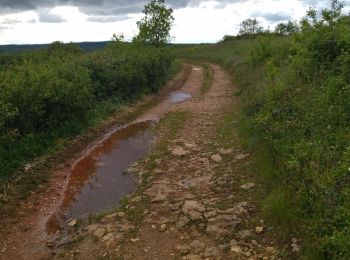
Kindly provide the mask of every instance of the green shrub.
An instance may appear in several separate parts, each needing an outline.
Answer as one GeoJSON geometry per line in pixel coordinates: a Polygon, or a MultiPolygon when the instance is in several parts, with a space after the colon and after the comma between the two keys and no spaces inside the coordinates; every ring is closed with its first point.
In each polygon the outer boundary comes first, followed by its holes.
{"type": "Polygon", "coordinates": [[[0,180],[9,177],[27,162],[55,148],[56,141],[79,133],[92,122],[97,123],[96,117],[100,120],[104,117],[93,111],[103,111],[107,114],[113,112],[112,106],[117,107],[148,93],[157,91],[166,78],[173,59],[167,50],[161,48],[143,47],[120,43],[112,43],[102,50],[94,53],[84,54],[79,47],[72,44],[64,44],[56,42],[45,49],[23,53],[12,58],[10,62],[0,62],[0,180]]]}

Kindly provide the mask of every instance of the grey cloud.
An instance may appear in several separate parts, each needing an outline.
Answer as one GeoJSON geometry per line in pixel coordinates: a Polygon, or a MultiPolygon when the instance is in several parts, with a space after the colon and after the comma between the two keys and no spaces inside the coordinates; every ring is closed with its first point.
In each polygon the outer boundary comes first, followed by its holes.
{"type": "Polygon", "coordinates": [[[291,15],[287,14],[279,13],[269,13],[271,12],[263,13],[259,12],[255,12],[250,15],[253,17],[261,17],[268,21],[273,22],[286,21],[291,19],[291,15]]]}
{"type": "Polygon", "coordinates": [[[66,21],[61,17],[61,16],[53,14],[48,11],[43,11],[39,12],[39,22],[50,23],[61,23],[66,21]]]}
{"type": "Polygon", "coordinates": [[[36,21],[35,19],[23,20],[21,20],[17,18],[8,18],[4,20],[1,24],[10,25],[22,23],[35,23],[36,21]]]}
{"type": "MultiPolygon", "coordinates": [[[[0,12],[5,13],[21,11],[28,10],[35,10],[39,8],[48,8],[61,5],[68,5],[75,6],[79,7],[81,11],[89,15],[114,15],[130,13],[138,13],[142,11],[143,7],[148,1],[146,0],[0,0],[0,12]]],[[[182,8],[188,6],[194,6],[209,0],[168,0],[165,2],[175,9],[182,8]]],[[[220,0],[217,2],[225,4],[228,3],[241,2],[248,1],[246,0],[220,0]]]]}
{"type": "MultiPolygon", "coordinates": [[[[0,13],[6,13],[27,10],[36,10],[42,8],[50,8],[61,5],[65,5],[76,6],[84,13],[89,15],[102,16],[106,15],[111,16],[117,16],[123,14],[134,13],[138,13],[142,11],[143,7],[149,0],[0,0],[0,13]]],[[[166,0],[166,3],[175,9],[182,8],[188,6],[195,6],[203,2],[210,1],[208,0],[166,0]]],[[[299,0],[307,5],[322,6],[327,2],[329,5],[329,0],[299,0]]],[[[230,3],[245,2],[249,0],[216,0],[218,3],[217,8],[222,8],[230,3]]],[[[349,5],[350,0],[344,1],[349,5]]]]}

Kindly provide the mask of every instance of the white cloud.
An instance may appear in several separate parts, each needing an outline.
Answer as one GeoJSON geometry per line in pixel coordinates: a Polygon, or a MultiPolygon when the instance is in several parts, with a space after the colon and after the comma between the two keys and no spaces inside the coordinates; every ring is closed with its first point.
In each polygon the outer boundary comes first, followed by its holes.
{"type": "MultiPolygon", "coordinates": [[[[66,42],[85,41],[103,41],[111,39],[113,33],[123,33],[129,41],[137,32],[136,21],[142,17],[142,14],[132,14],[126,13],[119,15],[88,15],[83,13],[79,7],[69,6],[58,6],[51,9],[39,9],[38,13],[34,11],[30,11],[13,14],[0,15],[0,44],[17,43],[47,43],[58,40],[66,42]],[[37,21],[48,21],[48,18],[56,18],[57,23],[46,23],[37,21]],[[46,11],[46,18],[41,14],[46,11]]],[[[172,33],[177,43],[206,42],[215,42],[219,40],[226,34],[236,34],[239,29],[239,25],[245,18],[257,18],[265,28],[270,27],[272,30],[279,21],[289,17],[294,20],[298,20],[305,15],[308,6],[307,1],[295,0],[248,0],[244,1],[226,0],[220,0],[216,1],[210,0],[203,2],[199,0],[192,0],[193,4],[185,8],[179,8],[174,10],[175,21],[172,33]]],[[[318,5],[323,6],[324,1],[315,1],[318,5]]],[[[179,6],[185,6],[185,1],[177,3],[179,6]]],[[[348,8],[350,4],[350,0],[347,0],[348,8]]]]}

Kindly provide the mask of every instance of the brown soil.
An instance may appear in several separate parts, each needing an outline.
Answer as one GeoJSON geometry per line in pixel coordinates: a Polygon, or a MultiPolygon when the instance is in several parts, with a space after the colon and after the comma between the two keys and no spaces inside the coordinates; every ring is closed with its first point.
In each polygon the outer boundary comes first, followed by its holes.
{"type": "MultiPolygon", "coordinates": [[[[158,120],[170,112],[189,112],[189,117],[176,136],[169,144],[162,156],[153,161],[146,159],[133,166],[131,170],[139,174],[147,184],[144,189],[135,194],[120,210],[83,223],[73,224],[65,234],[60,234],[56,237],[47,236],[45,228],[47,220],[61,206],[62,193],[69,178],[69,172],[50,182],[49,186],[54,188],[47,194],[58,194],[58,199],[53,200],[53,196],[49,196],[46,203],[49,207],[37,207],[40,211],[14,229],[7,238],[6,249],[0,259],[41,259],[45,258],[70,259],[223,259],[277,259],[277,249],[269,238],[271,231],[259,218],[259,211],[254,202],[253,195],[259,189],[248,176],[242,174],[241,170],[250,162],[249,154],[241,151],[234,140],[228,140],[225,144],[218,136],[218,128],[228,113],[237,106],[237,99],[233,97],[234,87],[228,74],[219,67],[211,64],[214,80],[210,90],[204,95],[199,94],[203,79],[203,72],[194,66],[187,80],[180,89],[193,97],[181,103],[172,104],[166,98],[136,119],[136,122],[151,120],[158,120]]],[[[159,132],[159,140],[163,133],[159,132]]]]}

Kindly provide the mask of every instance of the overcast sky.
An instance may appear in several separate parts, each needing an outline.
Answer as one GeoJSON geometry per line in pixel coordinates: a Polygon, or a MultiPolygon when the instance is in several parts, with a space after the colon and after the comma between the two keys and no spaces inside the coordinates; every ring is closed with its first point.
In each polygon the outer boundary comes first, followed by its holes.
{"type": "MultiPolygon", "coordinates": [[[[110,40],[113,34],[123,33],[130,40],[137,32],[136,21],[142,18],[143,7],[147,1],[141,0],[0,0],[0,44],[45,43],[56,41],[70,42],[85,41],[103,41],[110,40]]],[[[225,35],[238,33],[240,21],[249,18],[257,18],[264,27],[273,29],[277,23],[292,20],[298,20],[305,15],[306,10],[311,6],[320,9],[329,6],[330,0],[214,0],[169,0],[165,2],[174,9],[175,22],[171,33],[177,43],[217,42],[225,35]]],[[[350,10],[350,0],[345,0],[346,12],[350,10]]]]}

